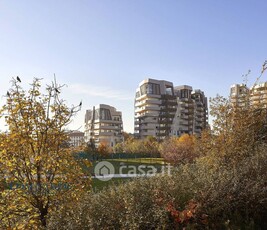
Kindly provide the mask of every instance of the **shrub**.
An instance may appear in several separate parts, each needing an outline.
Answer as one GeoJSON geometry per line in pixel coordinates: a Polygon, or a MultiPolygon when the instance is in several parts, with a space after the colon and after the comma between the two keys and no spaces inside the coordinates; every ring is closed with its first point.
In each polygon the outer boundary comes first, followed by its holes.
{"type": "Polygon", "coordinates": [[[194,136],[191,136],[187,134],[185,134],[180,137],[174,137],[164,140],[160,147],[160,153],[161,155],[166,161],[176,165],[179,164],[191,163],[198,156],[197,152],[195,148],[195,143],[196,141],[194,136]]]}

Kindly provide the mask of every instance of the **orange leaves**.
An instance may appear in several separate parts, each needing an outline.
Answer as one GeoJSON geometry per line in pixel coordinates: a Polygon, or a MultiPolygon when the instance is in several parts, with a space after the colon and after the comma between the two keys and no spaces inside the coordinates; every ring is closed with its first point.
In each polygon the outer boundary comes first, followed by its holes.
{"type": "Polygon", "coordinates": [[[178,142],[180,143],[184,143],[189,145],[193,145],[195,140],[195,137],[191,135],[185,134],[183,134],[180,138],[179,136],[178,142]]]}
{"type": "Polygon", "coordinates": [[[176,209],[172,201],[167,204],[166,210],[168,211],[175,222],[181,224],[186,224],[195,217],[196,210],[197,208],[197,204],[195,201],[191,200],[188,204],[184,210],[180,211],[176,209]]]}
{"type": "Polygon", "coordinates": [[[186,163],[191,162],[198,156],[196,151],[195,148],[195,137],[187,134],[184,135],[183,135],[179,138],[177,137],[173,137],[169,139],[163,140],[165,141],[161,144],[160,151],[161,155],[169,162],[176,164],[182,163],[182,164],[186,163]]]}
{"type": "Polygon", "coordinates": [[[107,156],[110,152],[111,154],[111,150],[108,145],[108,144],[104,142],[100,142],[97,148],[98,153],[102,156],[107,156]]]}

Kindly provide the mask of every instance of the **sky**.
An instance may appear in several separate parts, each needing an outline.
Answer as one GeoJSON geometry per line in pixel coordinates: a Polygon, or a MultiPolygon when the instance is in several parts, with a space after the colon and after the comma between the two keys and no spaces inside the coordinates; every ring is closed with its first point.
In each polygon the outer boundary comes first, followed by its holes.
{"type": "MultiPolygon", "coordinates": [[[[148,78],[171,81],[175,86],[182,85],[190,85],[195,89],[202,89],[208,98],[214,97],[218,94],[228,97],[230,85],[237,83],[243,83],[243,75],[251,70],[248,80],[248,84],[253,84],[254,80],[259,76],[263,62],[267,59],[267,32],[266,28],[267,16],[267,0],[261,0],[116,0],[48,0],[44,1],[24,0],[0,0],[0,104],[4,104],[6,91],[11,87],[10,79],[18,75],[25,86],[31,83],[34,77],[43,78],[44,84],[53,80],[55,74],[58,82],[66,85],[62,94],[68,105],[77,105],[82,99],[83,103],[82,109],[68,128],[84,131],[84,117],[86,109],[90,109],[97,104],[108,104],[122,111],[124,130],[128,132],[134,132],[134,103],[135,91],[141,81],[148,78]]],[[[1,120],[0,130],[4,130],[5,126],[1,120]]],[[[265,74],[262,81],[267,81],[265,74]]]]}

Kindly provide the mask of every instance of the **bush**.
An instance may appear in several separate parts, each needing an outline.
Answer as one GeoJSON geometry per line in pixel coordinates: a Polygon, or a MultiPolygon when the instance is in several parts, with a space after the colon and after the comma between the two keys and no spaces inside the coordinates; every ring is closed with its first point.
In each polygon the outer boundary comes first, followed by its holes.
{"type": "Polygon", "coordinates": [[[185,134],[180,137],[174,137],[164,140],[160,147],[160,153],[161,155],[166,161],[171,163],[175,165],[179,164],[192,163],[196,157],[199,157],[195,148],[195,144],[196,140],[194,136],[191,136],[187,134],[185,134]]]}

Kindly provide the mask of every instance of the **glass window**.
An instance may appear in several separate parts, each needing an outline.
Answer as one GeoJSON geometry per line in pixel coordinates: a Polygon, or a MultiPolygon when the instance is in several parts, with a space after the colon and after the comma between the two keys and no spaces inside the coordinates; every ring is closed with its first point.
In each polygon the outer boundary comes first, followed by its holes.
{"type": "Polygon", "coordinates": [[[100,108],[100,119],[107,120],[112,120],[111,115],[109,110],[104,108],[100,108]]]}
{"type": "Polygon", "coordinates": [[[160,88],[159,84],[151,83],[147,83],[143,84],[140,88],[140,91],[141,95],[148,94],[153,94],[160,95],[160,88]]]}
{"type": "Polygon", "coordinates": [[[167,89],[166,87],[166,94],[169,95],[173,95],[173,88],[172,87],[168,87],[167,89]]]}

